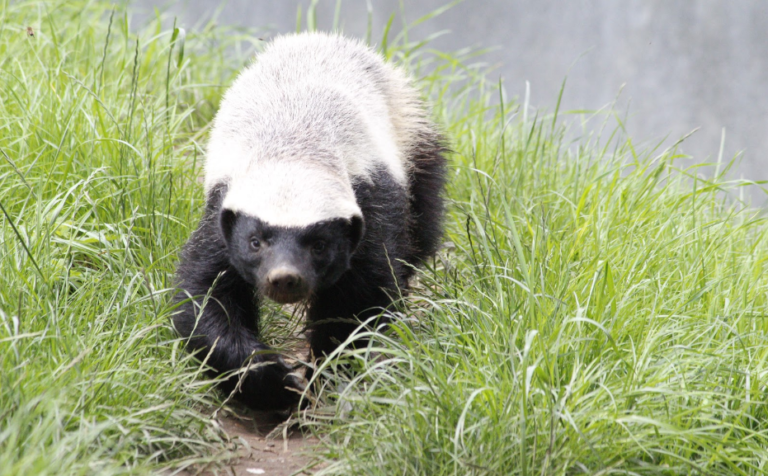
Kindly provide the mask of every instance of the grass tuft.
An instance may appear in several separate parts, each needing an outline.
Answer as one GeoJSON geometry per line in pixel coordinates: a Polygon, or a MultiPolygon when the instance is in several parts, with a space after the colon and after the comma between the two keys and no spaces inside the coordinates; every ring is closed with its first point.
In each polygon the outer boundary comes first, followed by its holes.
{"type": "Polygon", "coordinates": [[[227,455],[228,442],[205,409],[214,403],[210,382],[200,378],[197,364],[191,363],[169,326],[169,297],[176,254],[198,217],[203,198],[198,185],[200,141],[211,119],[222,89],[239,66],[226,58],[225,50],[244,38],[208,27],[186,39],[180,28],[167,29],[160,18],[136,33],[125,10],[104,1],[3,2],[0,12],[0,250],[0,466],[2,474],[138,474],[227,455]]]}

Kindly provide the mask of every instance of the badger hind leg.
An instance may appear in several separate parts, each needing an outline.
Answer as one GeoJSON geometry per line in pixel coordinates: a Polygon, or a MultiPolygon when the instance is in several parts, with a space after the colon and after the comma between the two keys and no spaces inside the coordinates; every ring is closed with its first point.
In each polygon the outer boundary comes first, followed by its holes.
{"type": "Polygon", "coordinates": [[[418,265],[436,253],[440,246],[443,233],[443,225],[445,209],[443,193],[445,188],[447,169],[447,161],[444,156],[447,151],[442,137],[435,133],[423,134],[421,139],[412,150],[412,160],[413,168],[409,182],[409,196],[410,216],[408,228],[410,240],[410,252],[405,259],[411,265],[418,265]]]}

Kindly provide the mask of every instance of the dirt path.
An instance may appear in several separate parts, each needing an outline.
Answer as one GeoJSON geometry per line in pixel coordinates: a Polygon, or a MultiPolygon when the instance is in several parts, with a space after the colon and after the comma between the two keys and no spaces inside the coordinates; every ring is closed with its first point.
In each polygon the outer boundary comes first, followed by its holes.
{"type": "Polygon", "coordinates": [[[183,476],[249,476],[253,475],[276,476],[311,475],[323,466],[308,467],[312,461],[311,454],[314,446],[320,443],[318,439],[301,431],[295,427],[286,427],[282,425],[284,418],[268,414],[257,413],[235,406],[236,413],[229,412],[216,418],[233,445],[235,456],[228,462],[215,465],[206,465],[189,468],[172,474],[183,476]]]}
{"type": "Polygon", "coordinates": [[[275,476],[285,476],[297,474],[313,474],[317,467],[311,469],[306,467],[311,461],[311,448],[319,442],[316,438],[302,434],[299,429],[288,429],[284,432],[275,428],[281,421],[272,420],[267,417],[252,419],[241,417],[228,416],[221,419],[222,428],[239,447],[238,458],[226,467],[231,475],[242,476],[254,475],[275,476]],[[268,440],[267,435],[272,436],[268,440]]]}

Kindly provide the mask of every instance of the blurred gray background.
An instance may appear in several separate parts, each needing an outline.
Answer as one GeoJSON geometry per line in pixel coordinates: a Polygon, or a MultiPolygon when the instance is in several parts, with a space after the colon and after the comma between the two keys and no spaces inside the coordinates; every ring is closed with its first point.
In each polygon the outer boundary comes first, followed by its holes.
{"type": "MultiPolygon", "coordinates": [[[[630,111],[627,128],[635,143],[648,144],[667,137],[666,145],[699,127],[698,131],[684,142],[681,150],[699,161],[717,160],[723,127],[726,132],[724,160],[743,152],[740,167],[731,175],[757,181],[768,178],[768,2],[761,0],[467,0],[410,30],[411,39],[423,38],[441,31],[447,31],[430,45],[448,52],[468,47],[495,48],[481,58],[494,67],[492,78],[503,77],[507,95],[524,97],[526,80],[530,83],[530,105],[553,110],[562,81],[568,76],[562,109],[598,109],[618,99],[617,108],[630,111]]],[[[299,5],[305,16],[310,0],[230,0],[225,2],[181,0],[170,3],[156,0],[132,0],[137,11],[158,7],[178,16],[180,26],[191,29],[218,9],[218,23],[262,28],[274,33],[294,32],[299,5]]],[[[391,13],[397,13],[392,29],[396,33],[401,30],[400,2],[404,7],[404,21],[411,22],[448,3],[440,0],[371,0],[373,15],[372,39],[377,44],[391,13]]],[[[342,3],[341,21],[346,34],[364,37],[368,21],[367,1],[347,0],[342,3]]],[[[318,29],[332,28],[336,0],[319,0],[317,7],[318,29]]],[[[765,203],[765,193],[755,190],[751,195],[755,203],[765,203]]]]}

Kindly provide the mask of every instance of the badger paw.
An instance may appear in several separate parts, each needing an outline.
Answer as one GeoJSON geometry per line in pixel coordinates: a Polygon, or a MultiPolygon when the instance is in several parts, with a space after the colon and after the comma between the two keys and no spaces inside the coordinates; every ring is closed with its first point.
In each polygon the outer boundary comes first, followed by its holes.
{"type": "Polygon", "coordinates": [[[269,411],[283,411],[292,409],[298,404],[305,389],[302,379],[295,373],[292,368],[285,364],[282,359],[278,358],[268,361],[254,369],[249,371],[246,380],[242,383],[238,397],[241,401],[254,410],[269,411]]]}

